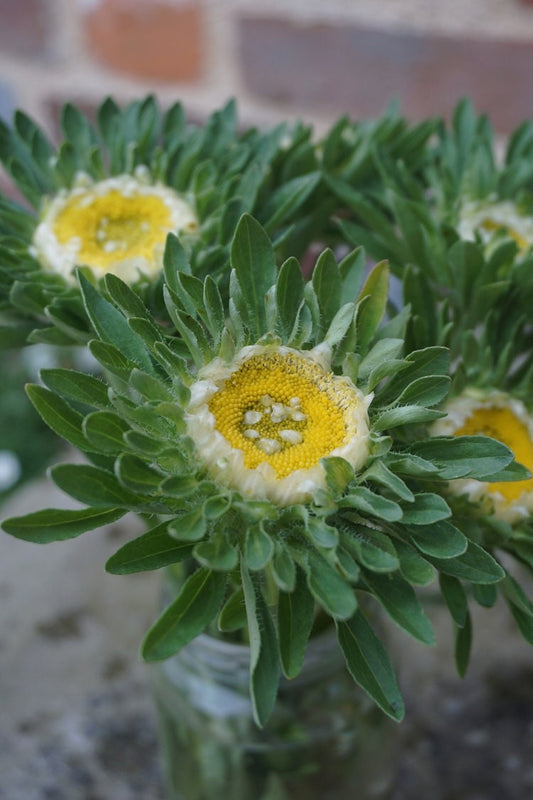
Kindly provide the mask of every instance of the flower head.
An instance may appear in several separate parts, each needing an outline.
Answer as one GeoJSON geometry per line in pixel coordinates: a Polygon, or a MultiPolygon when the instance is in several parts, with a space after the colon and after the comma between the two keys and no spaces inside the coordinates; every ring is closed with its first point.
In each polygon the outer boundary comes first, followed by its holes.
{"type": "Polygon", "coordinates": [[[533,216],[523,214],[512,200],[499,200],[495,197],[490,197],[483,201],[466,201],[461,205],[457,227],[458,232],[462,239],[474,241],[479,235],[484,243],[489,243],[494,234],[499,232],[509,237],[515,241],[520,252],[524,253],[533,243],[533,216]]]}
{"type": "Polygon", "coordinates": [[[361,469],[369,455],[369,424],[367,411],[372,395],[366,396],[347,378],[332,374],[324,348],[306,351],[275,345],[264,346],[256,345],[243,348],[228,365],[218,360],[206,366],[191,387],[191,397],[186,417],[189,434],[195,443],[199,458],[218,481],[241,491],[243,495],[272,501],[281,505],[304,502],[311,499],[316,490],[326,488],[326,474],[320,459],[335,456],[344,458],[356,471],[361,469]]]}
{"type": "Polygon", "coordinates": [[[0,160],[31,209],[0,195],[0,338],[15,346],[30,340],[59,344],[86,343],[90,328],[75,277],[75,269],[82,266],[97,284],[114,274],[130,285],[167,331],[170,326],[162,296],[163,269],[168,269],[167,281],[186,263],[192,275],[213,275],[226,292],[228,250],[239,214],[255,211],[273,231],[279,231],[279,252],[299,256],[326,220],[328,209],[308,201],[322,178],[310,143],[308,157],[294,159],[294,150],[300,151],[311,131],[299,125],[279,125],[274,130],[238,129],[234,102],[211,114],[202,128],[187,123],[179,102],[162,112],[152,96],[120,108],[109,98],[97,110],[95,126],[71,103],[61,110],[62,143],[55,147],[34,122],[21,112],[16,112],[12,128],[3,125],[0,160]],[[313,225],[293,226],[300,214],[312,216],[313,225]]]}
{"type": "Polygon", "coordinates": [[[176,192],[160,183],[150,183],[144,170],[137,170],[135,175],[122,175],[95,182],[83,174],[78,174],[71,189],[61,189],[47,205],[33,236],[32,252],[45,269],[61,274],[68,281],[74,281],[74,270],[77,265],[87,265],[98,278],[109,271],[131,284],[143,276],[152,277],[161,271],[166,238],[169,233],[194,232],[198,229],[198,221],[192,207],[176,192]]]}
{"type": "MultiPolygon", "coordinates": [[[[501,442],[511,449],[517,461],[533,473],[533,418],[521,401],[501,391],[482,392],[470,390],[463,393],[445,405],[446,417],[434,423],[432,430],[434,435],[484,435],[501,442]]],[[[470,501],[481,505],[482,510],[492,512],[497,519],[501,519],[512,524],[529,517],[533,510],[533,477],[525,480],[501,481],[455,480],[450,485],[450,492],[466,495],[470,501]]]]}
{"type": "Polygon", "coordinates": [[[388,265],[378,263],[364,280],[366,255],[359,249],[338,263],[328,249],[320,257],[307,284],[294,258],[277,267],[274,248],[261,224],[244,214],[232,240],[228,300],[209,275],[202,281],[185,269],[164,289],[168,314],[180,335],[165,335],[128,286],[115,277],[106,283],[110,301],[80,273],[80,290],[95,332],[90,351],[114,377],[107,389],[100,380],[59,370],[43,371],[44,386],[30,386],[27,392],[47,422],[85,453],[94,464],[56,465],[51,472],[56,483],[87,507],[73,511],[48,510],[4,523],[7,531],[39,542],[76,535],[132,510],[157,520],[144,535],[123,546],[106,564],[109,572],[133,572],[187,562],[190,576],[175,599],[146,635],[142,654],[150,661],[168,657],[216,620],[221,631],[247,626],[251,648],[251,693],[257,720],[262,725],[272,708],[279,678],[278,654],[285,674],[293,678],[300,669],[317,607],[334,621],[349,670],[385,711],[398,720],[404,711],[387,656],[358,606],[357,588],[374,595],[397,622],[421,641],[433,642],[433,631],[411,585],[429,583],[438,569],[487,584],[500,580],[504,573],[494,559],[448,521],[452,511],[443,497],[427,487],[438,487],[459,457],[461,476],[479,477],[477,461],[496,473],[513,461],[508,449],[483,437],[468,437],[468,454],[459,440],[424,440],[427,424],[443,415],[435,407],[448,391],[448,356],[440,346],[404,353],[404,316],[382,325],[388,297],[388,265]],[[369,657],[380,662],[379,676],[368,678],[367,661],[361,670],[359,636],[369,657]],[[69,405],[82,399],[83,413],[69,405]]]}

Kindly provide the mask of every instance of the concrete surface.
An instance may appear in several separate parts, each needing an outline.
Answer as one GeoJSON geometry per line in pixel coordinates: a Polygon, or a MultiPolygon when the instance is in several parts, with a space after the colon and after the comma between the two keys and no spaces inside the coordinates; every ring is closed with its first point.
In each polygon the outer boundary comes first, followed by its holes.
{"type": "MultiPolygon", "coordinates": [[[[141,529],[138,520],[128,519],[68,542],[41,546],[24,543],[0,533],[0,800],[163,800],[153,711],[144,668],[137,657],[141,637],[156,613],[159,587],[158,574],[119,577],[105,574],[104,561],[121,544],[141,529]]],[[[407,703],[406,720],[398,729],[401,744],[394,800],[526,800],[533,795],[533,653],[517,635],[505,610],[494,613],[481,610],[476,616],[476,647],[471,671],[463,682],[455,676],[450,651],[450,625],[438,605],[432,610],[440,645],[429,649],[391,631],[391,641],[407,703]]],[[[47,506],[67,505],[64,497],[44,479],[23,490],[2,509],[2,518],[47,506]]]]}

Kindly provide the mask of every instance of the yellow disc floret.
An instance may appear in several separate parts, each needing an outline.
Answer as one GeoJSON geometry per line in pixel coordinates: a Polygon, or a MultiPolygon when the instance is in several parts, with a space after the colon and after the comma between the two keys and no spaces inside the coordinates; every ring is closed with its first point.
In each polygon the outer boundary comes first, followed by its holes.
{"type": "Polygon", "coordinates": [[[187,426],[201,458],[214,476],[223,482],[259,499],[270,498],[281,504],[302,501],[316,489],[325,487],[325,472],[319,461],[326,456],[339,455],[359,469],[368,457],[368,405],[371,399],[363,395],[349,379],[336,376],[326,367],[323,351],[298,351],[287,347],[255,346],[242,350],[230,366],[217,361],[202,370],[199,381],[192,387],[187,426]]]}
{"type": "Polygon", "coordinates": [[[319,365],[294,354],[272,354],[252,357],[226,381],[225,386],[210,399],[209,408],[215,418],[216,429],[234,446],[243,450],[245,466],[252,470],[265,460],[273,466],[277,477],[284,477],[296,469],[308,469],[333,450],[345,444],[355,433],[353,420],[347,419],[343,408],[354,398],[348,386],[337,386],[334,376],[325,374],[319,365]]]}
{"type": "Polygon", "coordinates": [[[123,175],[94,183],[80,176],[72,190],[60,192],[50,203],[34,235],[33,250],[45,268],[58,272],[69,280],[76,265],[87,265],[98,276],[111,272],[128,281],[138,279],[140,274],[151,275],[161,270],[164,247],[168,232],[194,231],[198,224],[192,209],[177,193],[165,186],[142,181],[130,175],[123,175]]]}
{"type": "MultiPolygon", "coordinates": [[[[533,473],[533,420],[522,402],[502,392],[494,391],[484,394],[470,390],[451,401],[445,409],[447,416],[433,425],[432,433],[436,435],[486,435],[506,445],[513,453],[517,462],[533,473]]],[[[483,482],[471,479],[454,480],[449,486],[455,494],[466,494],[473,502],[481,502],[482,509],[488,507],[496,517],[514,523],[529,516],[533,509],[533,480],[483,482]]]]}

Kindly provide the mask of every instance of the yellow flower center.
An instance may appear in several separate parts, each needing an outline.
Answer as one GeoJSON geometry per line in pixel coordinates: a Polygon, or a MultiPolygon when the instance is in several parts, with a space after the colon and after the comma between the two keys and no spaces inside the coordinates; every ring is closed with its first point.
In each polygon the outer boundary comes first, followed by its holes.
{"type": "Polygon", "coordinates": [[[265,462],[272,466],[277,478],[282,478],[299,469],[309,469],[334,450],[348,443],[357,432],[357,425],[353,417],[353,409],[362,403],[351,383],[327,372],[316,362],[292,352],[253,355],[226,379],[223,386],[209,400],[209,409],[215,419],[215,427],[233,447],[243,451],[245,468],[253,469],[265,462]]]}
{"type": "Polygon", "coordinates": [[[73,271],[78,264],[88,266],[99,276],[110,271],[127,281],[139,280],[140,274],[152,275],[161,271],[166,237],[171,232],[194,231],[199,225],[193,210],[183,198],[168,187],[125,174],[94,183],[80,173],[72,190],[62,190],[50,201],[34,234],[32,246],[35,254],[45,268],[61,274],[69,281],[73,281],[73,271]]]}
{"type": "Polygon", "coordinates": [[[112,190],[102,196],[78,195],[71,198],[53,222],[53,231],[60,244],[65,245],[76,236],[80,239],[80,246],[77,256],[79,263],[105,270],[119,259],[138,257],[151,261],[157,246],[163,246],[168,232],[172,230],[171,212],[161,197],[147,194],[143,195],[125,196],[118,190],[112,190]]]}
{"type": "MultiPolygon", "coordinates": [[[[461,427],[455,431],[453,435],[485,435],[500,441],[511,449],[517,461],[533,472],[533,440],[527,427],[509,407],[485,406],[474,410],[461,427]]],[[[533,487],[533,479],[521,481],[501,482],[488,483],[488,492],[498,492],[509,502],[518,499],[524,491],[531,491],[533,487]]]]}

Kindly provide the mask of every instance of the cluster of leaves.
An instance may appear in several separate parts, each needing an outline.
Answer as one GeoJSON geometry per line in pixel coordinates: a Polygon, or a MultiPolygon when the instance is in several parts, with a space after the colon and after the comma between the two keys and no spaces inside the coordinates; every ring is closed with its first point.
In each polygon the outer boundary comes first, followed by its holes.
{"type": "Polygon", "coordinates": [[[456,225],[461,204],[468,200],[512,201],[525,210],[529,210],[533,179],[533,124],[524,121],[510,137],[503,164],[498,164],[492,128],[487,117],[476,115],[470,102],[465,100],[458,104],[450,128],[442,122],[436,125],[435,136],[420,148],[418,170],[411,168],[401,157],[395,160],[386,153],[375,153],[376,165],[382,180],[367,191],[351,179],[349,173],[328,174],[324,177],[342,205],[343,214],[339,215],[338,224],[346,241],[363,245],[375,259],[389,259],[392,271],[401,281],[402,301],[412,309],[412,317],[408,333],[408,346],[412,348],[440,344],[450,348],[454,370],[458,365],[456,391],[464,385],[466,372],[471,385],[496,387],[525,394],[531,372],[531,301],[533,297],[533,264],[529,252],[520,255],[516,242],[500,230],[489,249],[481,242],[461,241],[456,225]],[[512,364],[520,361],[520,369],[515,371],[512,364]]]}
{"type": "MultiPolygon", "coordinates": [[[[214,622],[223,634],[245,630],[251,647],[251,691],[257,723],[264,724],[275,701],[280,669],[291,678],[299,672],[318,609],[334,622],[350,674],[389,716],[400,720],[404,708],[389,658],[359,602],[364,595],[375,597],[395,622],[416,639],[431,644],[434,632],[415,591],[441,574],[447,599],[465,592],[463,584],[480,586],[479,593],[505,577],[502,567],[454,519],[440,491],[448,480],[459,477],[514,477],[513,455],[506,447],[485,437],[426,438],[426,425],[441,415],[435,408],[449,389],[447,350],[437,345],[406,353],[402,339],[408,315],[404,312],[382,325],[388,294],[388,269],[382,262],[365,278],[365,253],[358,248],[338,263],[330,249],[320,255],[310,280],[304,281],[297,259],[289,257],[278,271],[275,251],[264,229],[251,216],[242,216],[230,248],[229,301],[223,297],[214,278],[194,275],[183,247],[174,247],[174,262],[165,261],[165,303],[180,337],[165,335],[134,290],[110,274],[105,279],[106,298],[79,272],[81,296],[95,335],[88,346],[109,380],[70,370],[42,370],[43,385],[30,385],[27,393],[48,426],[87,456],[89,463],[56,465],[50,472],[55,484],[86,507],[76,510],[48,509],[3,522],[4,530],[22,539],[39,543],[71,538],[134,511],[149,519],[148,532],[120,548],[106,565],[110,572],[123,574],[186,563],[190,573],[178,594],[147,634],[141,651],[147,660],[167,658],[214,622]],[[241,347],[257,343],[278,343],[305,350],[324,342],[331,348],[334,372],[349,376],[364,393],[375,393],[370,408],[371,454],[364,468],[357,475],[345,459],[331,457],[323,460],[328,487],[307,503],[284,506],[243,497],[238,491],[217,484],[198,460],[183,418],[197,370],[216,357],[229,361],[241,347]]],[[[454,619],[461,621],[458,601],[449,602],[454,619]]]]}
{"type": "MultiPolygon", "coordinates": [[[[253,212],[271,233],[279,250],[305,248],[312,232],[320,226],[321,208],[318,202],[302,207],[317,188],[320,177],[308,126],[282,124],[263,133],[253,128],[238,132],[235,104],[230,102],[200,127],[188,124],[179,102],[162,113],[151,96],[120,109],[111,98],[104,101],[96,113],[96,126],[73,104],[64,105],[61,116],[63,140],[57,148],[24,112],[16,112],[12,129],[0,122],[0,159],[31,209],[4,197],[0,197],[0,345],[14,347],[33,341],[53,344],[86,343],[89,329],[79,289],[66,284],[60,276],[44,271],[31,254],[31,242],[43,203],[63,188],[70,188],[80,171],[98,181],[117,174],[132,174],[137,167],[147,167],[154,181],[159,181],[182,194],[196,211],[200,224],[198,232],[180,235],[180,243],[186,248],[193,271],[202,277],[208,273],[224,280],[228,249],[237,221],[243,212],[253,212]]],[[[150,282],[140,279],[135,290],[158,316],[164,309],[161,297],[162,281],[150,282]]],[[[170,235],[165,259],[171,259],[177,239],[170,235]]]]}
{"type": "MultiPolygon", "coordinates": [[[[12,128],[0,122],[0,159],[30,208],[0,196],[0,346],[16,347],[32,341],[53,344],[86,343],[90,330],[79,291],[57,275],[43,270],[31,254],[31,242],[43,203],[63,188],[70,188],[80,171],[97,181],[113,175],[132,174],[137,167],[147,167],[152,178],[180,192],[196,211],[200,224],[199,231],[178,237],[186,250],[193,273],[200,277],[213,275],[226,295],[228,247],[241,214],[252,213],[272,238],[279,264],[290,255],[301,257],[314,241],[337,242],[339,230],[330,222],[338,201],[324,180],[324,174],[343,174],[360,186],[372,186],[378,178],[375,152],[386,153],[417,170],[421,148],[435,127],[430,121],[411,129],[393,106],[380,119],[353,123],[343,116],[319,143],[315,143],[311,126],[282,124],[262,132],[254,128],[239,130],[233,101],[211,115],[203,126],[189,125],[179,102],[162,113],[152,96],[120,109],[112,99],[106,99],[97,110],[95,126],[75,105],[65,104],[61,114],[62,141],[57,148],[24,112],[16,112],[12,128]]],[[[140,279],[134,288],[158,319],[162,317],[168,323],[161,296],[162,280],[140,279]]],[[[164,260],[172,260],[177,239],[170,235],[164,260]]]]}

